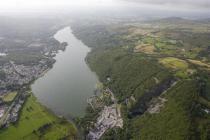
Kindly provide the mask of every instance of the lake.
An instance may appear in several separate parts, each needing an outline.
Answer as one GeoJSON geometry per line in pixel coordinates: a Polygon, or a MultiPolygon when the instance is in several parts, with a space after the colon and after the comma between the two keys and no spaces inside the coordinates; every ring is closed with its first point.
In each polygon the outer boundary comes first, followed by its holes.
{"type": "Polygon", "coordinates": [[[85,112],[85,109],[87,105],[86,99],[94,94],[95,86],[97,82],[97,76],[89,68],[85,61],[85,58],[90,49],[74,36],[70,27],[65,28],[60,30],[53,37],[60,42],[65,42],[69,43],[64,52],[60,52],[55,56],[56,61],[52,69],[47,72],[44,76],[35,81],[35,82],[32,86],[32,90],[37,98],[39,102],[40,102],[48,108],[58,115],[61,115],[67,118],[79,116],[83,116],[85,112]]]}

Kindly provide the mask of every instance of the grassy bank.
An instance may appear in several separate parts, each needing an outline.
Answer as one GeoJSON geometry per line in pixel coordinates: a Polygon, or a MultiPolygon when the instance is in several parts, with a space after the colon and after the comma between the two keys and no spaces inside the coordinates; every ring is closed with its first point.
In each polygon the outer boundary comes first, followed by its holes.
{"type": "Polygon", "coordinates": [[[58,118],[39,103],[37,101],[35,97],[31,94],[28,98],[21,112],[19,121],[15,124],[11,125],[7,128],[0,131],[0,139],[5,140],[18,140],[22,139],[27,140],[36,140],[40,139],[45,140],[50,140],[67,139],[71,140],[76,138],[77,132],[76,128],[74,126],[64,119],[58,118]]]}

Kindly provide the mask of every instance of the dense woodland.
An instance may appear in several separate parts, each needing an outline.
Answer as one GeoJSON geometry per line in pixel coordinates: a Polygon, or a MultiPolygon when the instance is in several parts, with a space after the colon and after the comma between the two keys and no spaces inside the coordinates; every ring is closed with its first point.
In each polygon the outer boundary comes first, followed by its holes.
{"type": "MultiPolygon", "coordinates": [[[[108,131],[102,138],[104,140],[128,139],[157,140],[169,139],[174,140],[205,140],[210,139],[210,115],[203,110],[209,109],[210,102],[209,98],[210,94],[209,88],[210,84],[209,76],[209,67],[208,63],[210,54],[205,50],[209,50],[209,24],[205,24],[201,21],[194,21],[177,18],[171,18],[151,22],[130,24],[112,25],[103,24],[99,25],[77,24],[72,25],[75,35],[93,50],[87,55],[87,61],[91,69],[97,73],[101,82],[112,90],[118,99],[118,103],[122,105],[122,110],[124,121],[124,129],[115,128],[108,131]],[[157,106],[158,102],[154,103],[153,100],[164,99],[164,102],[159,102],[162,106],[159,112],[151,113],[148,110],[152,103],[157,106]],[[199,26],[202,24],[202,28],[199,26]]],[[[86,122],[94,121],[93,117],[98,113],[88,109],[85,117],[80,120],[80,127],[85,123],[86,128],[84,128],[86,132],[91,126],[86,122]]]]}

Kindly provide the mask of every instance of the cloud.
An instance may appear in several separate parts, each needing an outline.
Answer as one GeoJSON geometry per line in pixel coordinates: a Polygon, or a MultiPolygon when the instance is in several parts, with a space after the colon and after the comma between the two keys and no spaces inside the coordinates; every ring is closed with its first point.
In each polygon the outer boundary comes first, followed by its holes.
{"type": "Polygon", "coordinates": [[[165,5],[172,6],[179,6],[184,7],[199,8],[210,8],[210,0],[121,0],[124,1],[129,2],[133,2],[141,4],[159,5],[162,5],[165,6],[163,5],[167,6],[165,5]]]}

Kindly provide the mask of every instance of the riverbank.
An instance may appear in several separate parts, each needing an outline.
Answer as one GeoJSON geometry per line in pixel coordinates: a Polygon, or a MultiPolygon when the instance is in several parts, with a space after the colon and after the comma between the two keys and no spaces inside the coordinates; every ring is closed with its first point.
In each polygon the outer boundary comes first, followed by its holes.
{"type": "Polygon", "coordinates": [[[58,31],[54,36],[60,43],[65,42],[68,44],[65,51],[61,53],[58,53],[55,57],[56,62],[51,70],[47,72],[44,76],[35,81],[33,85],[32,84],[32,89],[36,96],[42,104],[49,108],[58,115],[63,116],[68,119],[72,119],[72,117],[80,117],[84,115],[86,106],[87,106],[86,99],[92,96],[94,92],[95,88],[95,84],[96,84],[98,80],[96,75],[89,68],[85,61],[85,58],[90,49],[74,36],[71,31],[71,27],[67,27],[58,31]],[[77,106],[77,108],[74,107],[77,106]]]}
{"type": "MultiPolygon", "coordinates": [[[[24,104],[20,106],[17,101],[13,100],[11,106],[9,103],[8,106],[12,109],[8,109],[8,113],[3,116],[7,117],[4,119],[9,121],[5,122],[0,131],[0,139],[8,140],[31,139],[35,140],[40,138],[45,139],[57,140],[58,139],[74,139],[78,138],[78,131],[72,120],[66,120],[66,118],[60,117],[58,116],[62,116],[64,115],[59,115],[54,112],[46,106],[43,106],[40,102],[37,102],[37,98],[35,97],[33,93],[30,92],[30,97],[26,98],[23,100],[24,104]],[[16,110],[14,115],[12,111],[16,109],[16,105],[18,105],[19,106],[17,112],[16,110]],[[14,116],[15,114],[15,118],[11,121],[10,121],[12,117],[10,116],[14,116]]],[[[52,69],[53,66],[56,61],[56,59],[54,59],[55,55],[50,55],[49,58],[53,61],[52,65],[49,65],[45,66],[44,70],[37,72],[37,75],[31,80],[27,83],[17,89],[17,91],[22,90],[26,92],[31,89],[29,88],[25,88],[32,85],[39,79],[52,69]]],[[[20,66],[13,66],[14,69],[16,73],[22,75],[22,71],[18,69],[19,67],[20,66]]],[[[19,95],[17,96],[22,96],[22,91],[19,95]]],[[[44,62],[40,62],[40,66],[42,63],[44,62]]],[[[33,74],[29,75],[33,77],[33,74]]],[[[58,54],[58,50],[57,53],[55,54],[58,54]]],[[[23,75],[25,74],[24,72],[23,75]]]]}
{"type": "Polygon", "coordinates": [[[77,135],[77,131],[76,127],[63,118],[59,118],[55,116],[52,112],[47,109],[37,101],[36,97],[31,93],[30,94],[30,95],[26,101],[25,105],[23,107],[22,112],[21,110],[19,121],[13,125],[11,125],[7,128],[1,130],[0,133],[0,139],[9,140],[31,139],[35,140],[42,139],[46,139],[55,140],[65,138],[72,139],[76,139],[77,135]]]}

